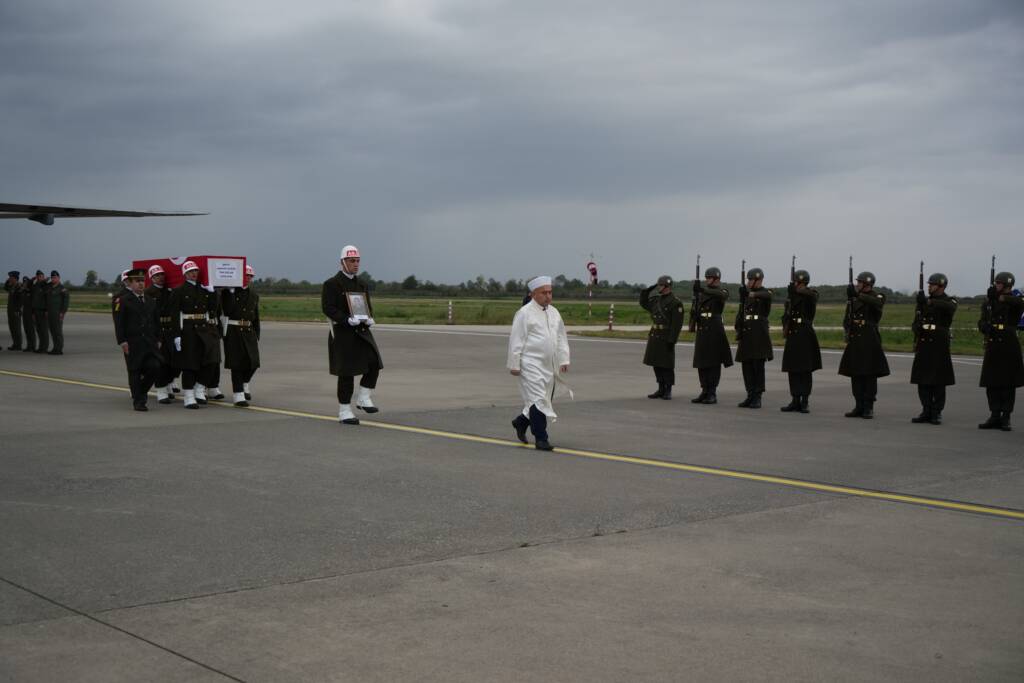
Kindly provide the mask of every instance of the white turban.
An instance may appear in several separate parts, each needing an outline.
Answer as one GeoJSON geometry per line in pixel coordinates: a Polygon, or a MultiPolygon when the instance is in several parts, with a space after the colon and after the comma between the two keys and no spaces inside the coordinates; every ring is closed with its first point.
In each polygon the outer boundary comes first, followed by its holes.
{"type": "Polygon", "coordinates": [[[552,284],[552,278],[548,276],[538,276],[528,282],[528,287],[530,292],[532,292],[538,288],[552,284]]]}

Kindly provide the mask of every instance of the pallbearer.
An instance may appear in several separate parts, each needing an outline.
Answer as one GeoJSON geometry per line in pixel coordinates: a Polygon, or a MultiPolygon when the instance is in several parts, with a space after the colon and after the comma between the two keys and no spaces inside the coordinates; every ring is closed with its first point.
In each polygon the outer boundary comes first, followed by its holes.
{"type": "Polygon", "coordinates": [[[1021,295],[1013,293],[1014,275],[1008,272],[1002,272],[995,276],[993,285],[988,289],[986,302],[983,306],[979,329],[985,337],[985,350],[980,381],[980,386],[985,387],[991,415],[987,421],[979,425],[979,429],[994,429],[1011,430],[1010,416],[1014,409],[1016,388],[1024,385],[1024,360],[1016,329],[1024,308],[1024,300],[1021,295]]]}
{"type": "Polygon", "coordinates": [[[181,267],[186,281],[173,291],[170,312],[174,328],[175,364],[181,370],[185,397],[184,408],[195,409],[206,402],[205,387],[214,381],[221,358],[218,321],[213,317],[217,311],[215,294],[212,287],[205,287],[199,283],[199,267],[194,261],[188,260],[181,267]]]}
{"type": "Polygon", "coordinates": [[[715,266],[705,270],[705,282],[695,279],[693,287],[697,307],[692,313],[695,321],[696,335],[694,349],[693,367],[698,370],[701,388],[701,393],[690,402],[694,403],[713,404],[717,403],[717,387],[720,381],[722,367],[730,367],[733,363],[731,351],[722,320],[722,314],[729,295],[728,290],[721,286],[721,270],[715,266]]]}
{"type": "Polygon", "coordinates": [[[161,348],[161,370],[156,383],[157,399],[160,404],[169,404],[173,402],[172,381],[181,373],[175,366],[174,353],[175,355],[174,339],[176,334],[171,313],[172,291],[166,287],[166,273],[160,265],[154,263],[147,272],[152,285],[146,291],[146,296],[156,303],[159,316],[161,348]]]}
{"type": "Polygon", "coordinates": [[[883,348],[878,325],[881,320],[886,299],[884,294],[873,290],[875,276],[870,272],[864,271],[857,276],[856,285],[850,284],[847,289],[848,305],[844,325],[848,339],[839,367],[839,374],[851,378],[851,386],[855,401],[854,409],[844,414],[847,417],[873,418],[873,405],[877,396],[877,379],[891,374],[883,348]]]}
{"type": "Polygon", "coordinates": [[[735,328],[738,344],[736,354],[736,361],[742,364],[743,376],[747,398],[737,406],[758,409],[762,406],[761,397],[765,390],[765,362],[773,359],[773,351],[769,331],[768,318],[772,302],[772,291],[763,287],[764,272],[759,268],[752,268],[746,274],[747,282],[740,290],[740,306],[735,328]]]}
{"type": "Polygon", "coordinates": [[[147,393],[156,380],[160,371],[159,338],[159,312],[155,301],[146,297],[144,291],[145,271],[139,269],[127,271],[128,293],[119,297],[113,311],[116,339],[125,357],[129,375],[129,383],[134,411],[147,411],[147,393]]]}
{"type": "Polygon", "coordinates": [[[357,278],[361,262],[360,252],[355,246],[349,245],[342,248],[339,273],[322,284],[322,311],[328,317],[331,327],[329,339],[329,360],[330,374],[338,376],[337,393],[339,405],[339,422],[358,426],[359,422],[352,410],[355,375],[362,375],[355,406],[368,413],[375,413],[379,410],[372,401],[372,393],[376,386],[382,366],[381,356],[370,329],[374,323],[368,288],[357,278]]]}
{"type": "Polygon", "coordinates": [[[913,423],[940,424],[946,398],[946,386],[956,384],[950,349],[951,338],[950,331],[958,301],[944,293],[949,281],[943,273],[934,273],[928,279],[928,292],[919,289],[916,297],[919,314],[914,320],[915,354],[911,372],[911,383],[917,385],[922,411],[919,416],[912,418],[913,423]]]}
{"type": "Polygon", "coordinates": [[[224,291],[221,298],[223,320],[226,328],[224,343],[225,368],[230,370],[233,390],[233,401],[236,406],[246,407],[251,399],[249,384],[256,370],[260,365],[259,346],[260,330],[259,305],[259,295],[250,288],[256,273],[251,265],[246,265],[242,288],[231,288],[224,291]]]}
{"type": "Polygon", "coordinates": [[[667,274],[658,278],[657,283],[641,292],[639,302],[641,306],[650,313],[652,320],[643,361],[645,365],[652,366],[659,389],[647,398],[670,400],[675,379],[675,355],[674,351],[684,320],[683,305],[672,292],[672,280],[667,274]]]}
{"type": "Polygon", "coordinates": [[[818,291],[809,287],[809,273],[805,270],[796,270],[788,287],[786,311],[782,319],[785,344],[782,361],[782,370],[788,374],[790,391],[792,399],[788,405],[781,408],[783,412],[809,413],[809,396],[812,390],[813,372],[822,368],[822,360],[819,342],[813,326],[818,298],[818,291]]]}

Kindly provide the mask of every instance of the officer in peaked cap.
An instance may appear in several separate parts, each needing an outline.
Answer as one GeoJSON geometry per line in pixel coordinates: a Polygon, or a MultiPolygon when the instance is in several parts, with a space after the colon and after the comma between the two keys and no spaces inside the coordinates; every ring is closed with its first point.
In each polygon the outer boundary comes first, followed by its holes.
{"type": "Polygon", "coordinates": [[[681,331],[684,319],[683,303],[672,293],[672,279],[667,275],[661,275],[655,284],[640,293],[639,304],[651,314],[652,324],[649,333],[643,363],[653,368],[659,388],[647,398],[670,400],[675,379],[675,346],[681,331]]]}
{"type": "Polygon", "coordinates": [[[159,311],[155,299],[145,297],[145,272],[142,268],[129,270],[126,277],[128,293],[120,297],[114,311],[115,334],[117,343],[125,356],[134,411],[147,411],[147,393],[155,382],[160,371],[159,311]]]}

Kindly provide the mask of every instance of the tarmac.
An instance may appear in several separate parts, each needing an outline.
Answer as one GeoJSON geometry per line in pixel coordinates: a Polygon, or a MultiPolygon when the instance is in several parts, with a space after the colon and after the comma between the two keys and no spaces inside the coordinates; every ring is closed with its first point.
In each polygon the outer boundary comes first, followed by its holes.
{"type": "Polygon", "coordinates": [[[573,337],[570,379],[577,398],[555,403],[560,418],[550,428],[555,453],[516,444],[510,422],[521,407],[515,381],[505,369],[505,328],[375,326],[385,365],[375,399],[382,410],[357,427],[338,425],[334,378],[328,375],[325,325],[265,323],[251,409],[212,404],[196,412],[150,402],[149,413],[132,412],[122,360],[107,316],[71,313],[65,322],[65,356],[0,351],[0,681],[666,681],[699,680],[874,681],[1020,681],[1024,663],[1024,456],[1020,432],[982,432],[975,425],[987,416],[979,359],[960,358],[942,426],[910,424],[919,409],[907,354],[889,354],[893,375],[881,380],[874,421],[843,418],[852,403],[848,380],[835,374],[840,354],[826,351],[807,415],[779,413],[789,396],[778,353],[770,366],[763,410],[736,408],[744,394],[739,366],[725,370],[717,406],[692,405],[687,399],[698,391],[689,345],[678,346],[675,400],[648,400],[654,374],[642,364],[643,342],[573,337]]]}

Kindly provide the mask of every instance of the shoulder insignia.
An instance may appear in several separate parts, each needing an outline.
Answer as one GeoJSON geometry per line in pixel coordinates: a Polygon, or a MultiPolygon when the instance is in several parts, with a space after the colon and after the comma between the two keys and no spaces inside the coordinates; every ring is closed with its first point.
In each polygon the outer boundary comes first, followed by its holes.
{"type": "Polygon", "coordinates": [[[879,299],[884,299],[884,295],[882,294],[876,294],[876,297],[879,299]]]}
{"type": "Polygon", "coordinates": [[[115,312],[119,311],[121,302],[119,298],[114,300],[114,310],[115,312]]]}
{"type": "Polygon", "coordinates": [[[679,306],[677,310],[677,312],[682,313],[683,311],[683,307],[681,306],[679,306]]]}

